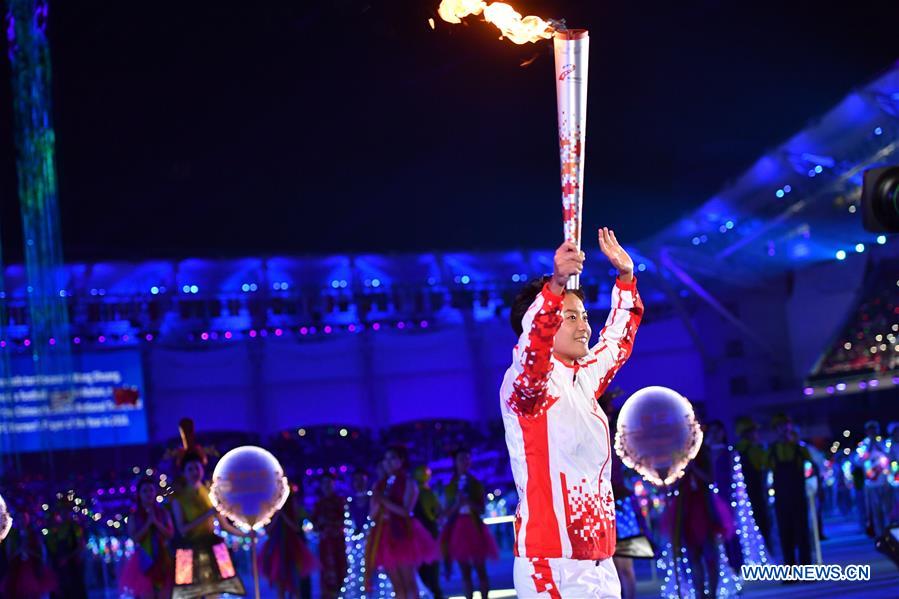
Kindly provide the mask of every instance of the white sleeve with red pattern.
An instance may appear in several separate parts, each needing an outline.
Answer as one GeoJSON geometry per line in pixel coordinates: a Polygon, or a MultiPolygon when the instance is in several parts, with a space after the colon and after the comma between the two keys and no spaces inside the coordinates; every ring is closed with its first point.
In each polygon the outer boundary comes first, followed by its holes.
{"type": "Polygon", "coordinates": [[[549,381],[552,370],[552,355],[553,341],[562,321],[562,304],[563,296],[554,294],[546,284],[537,296],[522,320],[523,331],[515,350],[511,369],[515,374],[510,395],[506,400],[510,410],[524,416],[536,416],[541,414],[547,402],[549,381]]]}
{"type": "Polygon", "coordinates": [[[626,283],[617,278],[611,297],[611,311],[601,332],[597,343],[592,350],[596,362],[591,364],[590,369],[595,370],[598,381],[595,393],[596,399],[605,392],[614,376],[631,355],[635,336],[643,315],[644,307],[636,286],[636,276],[631,281],[626,283]]]}

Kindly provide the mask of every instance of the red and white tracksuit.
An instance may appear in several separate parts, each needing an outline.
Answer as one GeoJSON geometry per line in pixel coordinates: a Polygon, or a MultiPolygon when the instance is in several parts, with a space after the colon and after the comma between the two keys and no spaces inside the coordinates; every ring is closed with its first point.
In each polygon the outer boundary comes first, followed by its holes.
{"type": "Polygon", "coordinates": [[[610,478],[611,441],[607,417],[596,402],[631,353],[635,334],[643,315],[643,305],[636,288],[636,278],[627,284],[618,279],[612,293],[612,309],[595,345],[585,358],[570,366],[552,355],[553,340],[562,323],[562,298],[545,286],[523,318],[523,333],[513,353],[513,361],[505,375],[500,393],[506,440],[519,499],[515,523],[515,586],[519,597],[618,597],[621,591],[610,559],[615,549],[615,507],[610,478]]]}

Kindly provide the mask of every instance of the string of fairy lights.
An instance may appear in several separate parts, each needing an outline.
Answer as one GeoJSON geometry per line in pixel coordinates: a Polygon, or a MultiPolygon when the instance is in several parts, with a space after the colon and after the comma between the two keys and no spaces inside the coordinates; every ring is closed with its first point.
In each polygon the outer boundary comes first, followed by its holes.
{"type": "MultiPolygon", "coordinates": [[[[731,457],[731,485],[732,497],[729,505],[732,509],[744,564],[751,565],[762,565],[770,563],[770,555],[755,519],[746,488],[740,456],[730,445],[728,449],[731,457]]],[[[680,547],[677,556],[671,541],[665,543],[655,564],[662,575],[661,595],[662,599],[680,599],[704,596],[703,592],[697,593],[693,583],[693,570],[685,547],[680,547]]],[[[723,543],[719,540],[716,544],[717,548],[718,591],[717,598],[735,597],[741,594],[743,586],[741,578],[730,565],[723,543]]],[[[666,503],[670,504],[679,493],[677,489],[666,492],[666,503]]],[[[709,484],[710,491],[718,495],[719,491],[715,484],[709,484]]]]}

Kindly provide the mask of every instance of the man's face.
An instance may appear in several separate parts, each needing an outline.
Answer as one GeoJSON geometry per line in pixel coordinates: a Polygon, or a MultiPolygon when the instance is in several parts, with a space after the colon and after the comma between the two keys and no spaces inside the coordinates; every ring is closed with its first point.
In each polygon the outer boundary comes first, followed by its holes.
{"type": "Polygon", "coordinates": [[[566,293],[563,300],[562,325],[555,335],[553,351],[557,356],[565,360],[573,361],[585,357],[589,352],[589,343],[592,331],[588,322],[587,314],[582,301],[575,295],[571,293],[566,293]]]}

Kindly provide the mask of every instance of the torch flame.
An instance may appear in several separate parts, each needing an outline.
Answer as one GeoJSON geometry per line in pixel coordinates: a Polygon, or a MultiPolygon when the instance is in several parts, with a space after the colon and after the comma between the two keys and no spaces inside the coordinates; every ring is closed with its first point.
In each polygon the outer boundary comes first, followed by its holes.
{"type": "Polygon", "coordinates": [[[438,10],[439,17],[448,22],[456,24],[461,23],[461,19],[470,15],[478,15],[483,14],[485,20],[495,25],[501,31],[503,36],[517,44],[522,44],[551,38],[554,32],[554,27],[548,22],[536,16],[529,16],[523,17],[510,5],[500,2],[494,2],[489,5],[482,0],[442,0],[438,10]]]}

